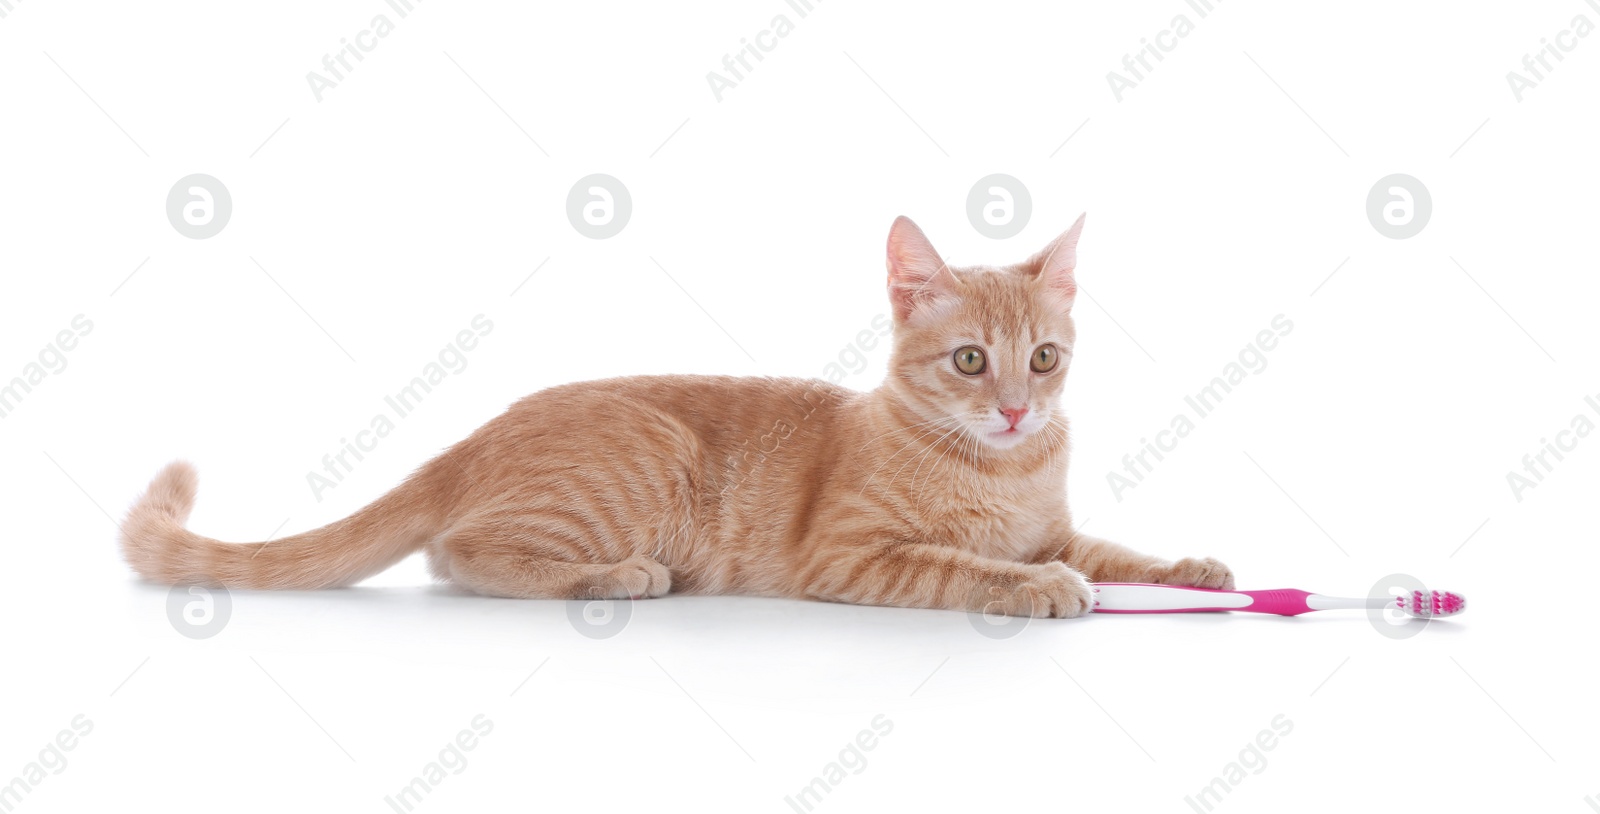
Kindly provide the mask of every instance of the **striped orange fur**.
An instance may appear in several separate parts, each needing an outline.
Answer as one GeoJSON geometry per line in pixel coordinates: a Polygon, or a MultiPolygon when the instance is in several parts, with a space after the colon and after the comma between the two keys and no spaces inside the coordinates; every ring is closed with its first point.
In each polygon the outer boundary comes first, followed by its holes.
{"type": "Polygon", "coordinates": [[[139,575],[158,582],[258,589],[318,588],[356,584],[421,549],[437,577],[486,595],[533,598],[656,597],[669,593],[746,594],[1041,616],[1076,616],[1091,606],[1089,580],[1156,582],[1232,588],[1228,567],[1212,559],[1165,560],[1074,532],[1065,492],[1069,429],[1059,401],[1075,339],[1072,309],[1080,219],[1034,258],[1006,267],[949,268],[911,220],[898,218],[889,235],[888,286],[895,322],[889,374],[883,386],[865,394],[813,380],[680,376],[623,378],[558,386],[524,398],[364,509],[325,527],[266,543],[223,543],[184,527],[195,497],[195,471],[183,461],[165,467],[130,512],[120,531],[124,556],[139,575]]]}

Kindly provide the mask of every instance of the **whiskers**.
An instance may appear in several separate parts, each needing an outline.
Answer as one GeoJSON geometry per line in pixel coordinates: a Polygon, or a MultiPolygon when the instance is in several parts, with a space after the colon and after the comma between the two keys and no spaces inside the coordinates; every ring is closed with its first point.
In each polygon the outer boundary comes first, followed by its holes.
{"type": "MultiPolygon", "coordinates": [[[[939,477],[954,474],[965,463],[992,474],[1008,466],[1006,455],[1020,456],[1015,461],[1029,472],[1062,472],[1070,443],[1066,422],[1052,416],[1021,442],[1033,449],[991,450],[979,433],[988,414],[983,410],[971,410],[895,428],[873,437],[855,451],[860,454],[872,446],[887,447],[883,440],[903,433],[909,436],[891,452],[882,458],[863,483],[858,495],[862,496],[876,482],[882,488],[895,487],[909,469],[910,474],[905,486],[914,504],[923,505],[925,493],[939,477]],[[876,480],[891,462],[901,460],[891,475],[882,481],[876,480]]],[[[933,498],[940,491],[936,486],[928,498],[933,498]]]]}
{"type": "Polygon", "coordinates": [[[889,485],[895,483],[906,468],[914,462],[918,464],[912,475],[910,484],[914,486],[923,466],[929,462],[931,454],[939,450],[939,458],[933,459],[934,467],[928,471],[930,477],[952,450],[959,449],[968,455],[976,451],[974,439],[964,431],[967,422],[981,417],[981,411],[971,411],[933,419],[891,430],[872,439],[869,444],[886,436],[901,432],[913,432],[912,437],[899,446],[894,452],[884,458],[864,482],[859,494],[864,494],[878,474],[888,464],[905,453],[913,445],[932,437],[932,441],[924,443],[923,447],[905,460],[888,480],[889,485]],[[946,444],[954,436],[954,441],[946,444]]]}
{"type": "Polygon", "coordinates": [[[950,416],[949,417],[937,418],[905,426],[895,427],[887,431],[869,439],[858,448],[855,452],[859,455],[869,445],[887,436],[898,433],[910,431],[936,423],[950,420],[950,416]]]}
{"type": "MultiPolygon", "coordinates": [[[[902,432],[914,432],[913,436],[881,461],[865,481],[858,495],[864,495],[866,489],[881,470],[913,444],[938,432],[943,432],[952,425],[959,429],[957,416],[946,416],[903,427],[898,427],[880,435],[868,442],[870,444],[886,436],[902,432]]],[[[900,470],[896,470],[895,477],[897,478],[900,470]]],[[[891,484],[895,478],[890,479],[891,484]]],[[[865,449],[867,444],[860,449],[865,449]]]]}
{"type": "Polygon", "coordinates": [[[917,487],[917,474],[922,468],[921,463],[913,474],[910,484],[912,490],[914,502],[921,504],[921,490],[926,487],[928,481],[932,480],[949,455],[951,451],[957,451],[956,461],[964,457],[970,457],[978,452],[977,446],[979,442],[972,434],[963,432],[958,437],[955,443],[940,453],[929,469],[929,474],[923,481],[922,487],[917,487]]]}
{"type": "Polygon", "coordinates": [[[1058,460],[1069,448],[1069,433],[1064,423],[1056,421],[1052,418],[1043,425],[1038,432],[1043,435],[1044,440],[1048,442],[1048,449],[1045,466],[1046,470],[1052,471],[1056,469],[1058,460]]]}

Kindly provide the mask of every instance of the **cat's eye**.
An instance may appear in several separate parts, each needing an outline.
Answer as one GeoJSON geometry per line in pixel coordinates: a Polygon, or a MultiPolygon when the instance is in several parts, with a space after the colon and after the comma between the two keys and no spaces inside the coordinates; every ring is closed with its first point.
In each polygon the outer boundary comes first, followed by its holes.
{"type": "Polygon", "coordinates": [[[977,375],[983,373],[986,367],[986,358],[982,350],[973,346],[966,346],[957,350],[954,355],[954,364],[959,371],[968,375],[977,375]]]}
{"type": "Polygon", "coordinates": [[[1059,361],[1059,350],[1052,344],[1044,344],[1034,350],[1030,363],[1030,368],[1036,373],[1047,373],[1055,369],[1059,361]]]}

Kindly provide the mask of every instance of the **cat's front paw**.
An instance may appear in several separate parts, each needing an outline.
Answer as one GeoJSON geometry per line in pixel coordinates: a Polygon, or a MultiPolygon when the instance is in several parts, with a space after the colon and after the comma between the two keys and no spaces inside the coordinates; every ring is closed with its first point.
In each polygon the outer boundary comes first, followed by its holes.
{"type": "Polygon", "coordinates": [[[1079,616],[1091,608],[1093,600],[1092,590],[1088,582],[1079,572],[1059,561],[1033,567],[1026,580],[1006,591],[997,609],[1009,616],[1028,616],[1038,618],[1070,618],[1079,616]]]}
{"type": "Polygon", "coordinates": [[[1162,584],[1179,585],[1221,590],[1233,590],[1235,586],[1234,576],[1230,568],[1215,558],[1184,558],[1158,571],[1154,581],[1162,584]]]}

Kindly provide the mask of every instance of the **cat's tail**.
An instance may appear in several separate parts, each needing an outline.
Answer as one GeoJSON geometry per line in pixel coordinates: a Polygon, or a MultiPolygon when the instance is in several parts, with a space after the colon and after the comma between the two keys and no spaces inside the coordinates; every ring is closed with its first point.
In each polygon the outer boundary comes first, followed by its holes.
{"type": "Polygon", "coordinates": [[[429,495],[421,473],[351,516],[315,530],[260,543],[226,543],[190,532],[184,524],[194,505],[198,480],[193,466],[177,460],[163,468],[130,511],[120,528],[120,540],[125,559],[141,577],[165,584],[190,584],[252,589],[314,589],[349,585],[382,571],[418,549],[441,529],[444,511],[429,495]]]}

